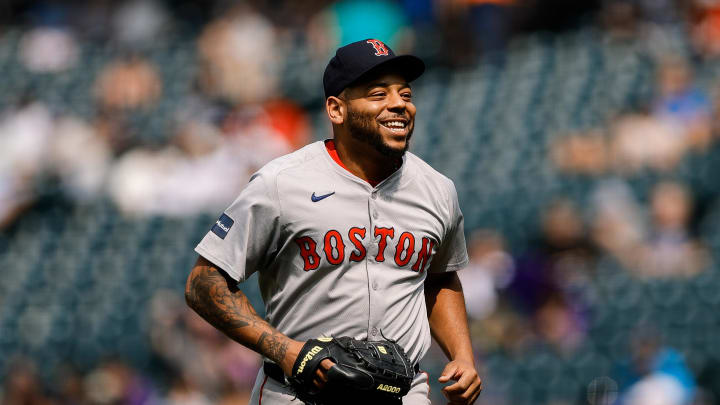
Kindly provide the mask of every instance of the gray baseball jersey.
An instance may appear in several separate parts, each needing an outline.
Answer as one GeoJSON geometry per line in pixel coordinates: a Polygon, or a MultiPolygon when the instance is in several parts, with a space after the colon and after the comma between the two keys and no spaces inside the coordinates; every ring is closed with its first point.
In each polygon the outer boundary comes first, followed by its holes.
{"type": "Polygon", "coordinates": [[[349,336],[359,339],[380,340],[383,336],[397,341],[406,351],[411,361],[416,362],[427,352],[431,339],[423,289],[427,272],[457,271],[468,263],[461,213],[454,184],[412,153],[406,153],[399,169],[374,187],[349,172],[332,158],[323,142],[319,141],[269,163],[252,176],[250,182],[197,246],[196,251],[238,281],[243,281],[256,271],[269,323],[288,336],[301,341],[322,336],[349,336]]]}

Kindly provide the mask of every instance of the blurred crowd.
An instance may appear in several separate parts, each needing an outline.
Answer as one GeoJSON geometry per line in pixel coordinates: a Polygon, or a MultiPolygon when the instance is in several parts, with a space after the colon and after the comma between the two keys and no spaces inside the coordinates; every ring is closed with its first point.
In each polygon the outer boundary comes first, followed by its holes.
{"type": "MultiPolygon", "coordinates": [[[[26,74],[59,77],[84,68],[83,47],[101,43],[112,55],[91,79],[91,87],[74,89],[93,98],[93,110],[83,115],[61,101],[47,102],[38,87],[4,95],[0,117],[0,230],[8,228],[48,189],[78,204],[109,198],[124,215],[135,217],[215,214],[225,208],[257,168],[272,159],[329,134],[313,114],[322,107],[320,74],[332,51],[340,44],[367,37],[383,38],[398,53],[413,52],[424,58],[432,68],[461,70],[479,63],[505,64],[504,51],[513,37],[535,30],[560,31],[590,26],[602,31],[606,41],[643,41],[657,68],[653,95],[617,110],[606,123],[554,135],[547,158],[558,172],[595,180],[583,206],[561,193],[539,215],[538,233],[523,247],[511,246],[497,229],[476,229],[468,236],[471,265],[461,273],[478,361],[496,350],[518,357],[539,345],[569,358],[586,343],[590,319],[588,287],[604,262],[615,262],[636,280],[681,280],[698,276],[712,265],[712,254],[696,230],[703,214],[693,189],[673,175],[686,156],[703,156],[716,145],[720,128],[720,88],[701,87],[694,79],[694,67],[720,58],[720,1],[628,0],[567,1],[507,0],[413,0],[217,1],[203,3],[142,0],[82,2],[44,1],[7,1],[0,5],[0,43],[8,32],[20,32],[15,61],[26,74]],[[159,107],[170,88],[184,85],[167,80],[149,51],[158,42],[172,42],[182,37],[193,65],[185,90],[170,110],[159,107]],[[303,48],[311,76],[293,92],[287,90],[284,67],[289,58],[297,58],[297,48],[303,48]],[[137,134],[133,128],[133,117],[144,114],[167,122],[168,134],[137,134]],[[646,196],[636,195],[627,179],[649,171],[659,178],[646,196]],[[684,55],[677,54],[666,34],[668,29],[683,30],[693,46],[684,55]]],[[[186,308],[176,292],[159,291],[151,302],[151,376],[120,358],[107,358],[92,370],[77,370],[72,363],[54,372],[51,384],[40,380],[39,364],[21,356],[14,359],[0,390],[0,404],[175,404],[246,403],[260,360],[255,354],[228,340],[186,308]]],[[[633,331],[628,362],[618,363],[597,404],[651,405],[720,404],[691,371],[678,350],[664,344],[649,324],[633,331]]]]}
{"type": "Polygon", "coordinates": [[[44,367],[42,363],[18,356],[12,359],[0,395],[0,403],[7,404],[66,405],[75,404],[159,404],[199,405],[222,404],[245,404],[249,402],[250,394],[261,359],[253,352],[230,340],[185,306],[182,298],[175,291],[161,290],[156,292],[149,304],[151,356],[148,368],[153,370],[152,376],[144,374],[116,354],[108,354],[94,369],[79,371],[70,359],[51,373],[52,377],[49,382],[42,381],[38,367],[44,367]]]}

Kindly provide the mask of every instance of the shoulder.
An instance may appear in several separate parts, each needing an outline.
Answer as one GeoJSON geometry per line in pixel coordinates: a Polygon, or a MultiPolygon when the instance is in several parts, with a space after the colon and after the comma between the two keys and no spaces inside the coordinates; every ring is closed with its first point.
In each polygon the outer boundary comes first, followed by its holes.
{"type": "Polygon", "coordinates": [[[284,171],[309,164],[316,159],[321,156],[321,153],[324,149],[324,145],[322,141],[318,141],[307,145],[296,151],[277,158],[271,161],[266,164],[256,172],[256,175],[260,175],[264,177],[275,177],[284,171]]]}
{"type": "Polygon", "coordinates": [[[319,156],[323,156],[318,152],[324,151],[324,146],[321,140],[310,144],[294,152],[276,158],[267,163],[254,173],[251,176],[248,182],[241,192],[239,198],[244,195],[253,194],[257,196],[268,196],[275,204],[278,194],[278,179],[289,170],[298,169],[302,171],[309,165],[317,165],[316,161],[319,156]]]}
{"type": "Polygon", "coordinates": [[[296,151],[277,158],[269,162],[252,175],[250,180],[251,182],[259,178],[263,180],[268,186],[277,185],[278,179],[284,174],[290,172],[301,172],[309,170],[314,167],[317,167],[325,150],[324,144],[321,140],[307,145],[296,151]]]}
{"type": "Polygon", "coordinates": [[[429,164],[416,155],[410,152],[406,152],[406,162],[415,172],[415,176],[426,185],[446,194],[450,198],[457,198],[457,194],[455,186],[452,180],[435,169],[429,164]]]}

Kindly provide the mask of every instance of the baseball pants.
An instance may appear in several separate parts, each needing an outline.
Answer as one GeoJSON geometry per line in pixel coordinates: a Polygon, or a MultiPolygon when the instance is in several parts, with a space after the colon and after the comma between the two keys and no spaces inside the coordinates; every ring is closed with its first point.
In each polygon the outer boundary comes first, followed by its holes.
{"type": "MultiPolygon", "coordinates": [[[[295,396],[288,387],[272,378],[266,376],[264,372],[261,368],[257,376],[250,400],[250,405],[299,405],[301,402],[295,398],[295,396]]],[[[428,374],[425,372],[420,372],[415,377],[412,383],[410,391],[403,399],[403,405],[430,405],[429,393],[428,374]]]]}

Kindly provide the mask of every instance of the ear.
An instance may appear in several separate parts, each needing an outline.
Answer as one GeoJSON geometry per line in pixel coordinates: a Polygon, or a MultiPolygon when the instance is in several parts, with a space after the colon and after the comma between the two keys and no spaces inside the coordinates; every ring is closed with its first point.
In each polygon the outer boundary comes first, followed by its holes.
{"type": "Polygon", "coordinates": [[[326,111],[330,120],[332,124],[340,125],[343,124],[345,117],[347,111],[346,106],[344,101],[337,97],[331,96],[326,99],[326,111]]]}

